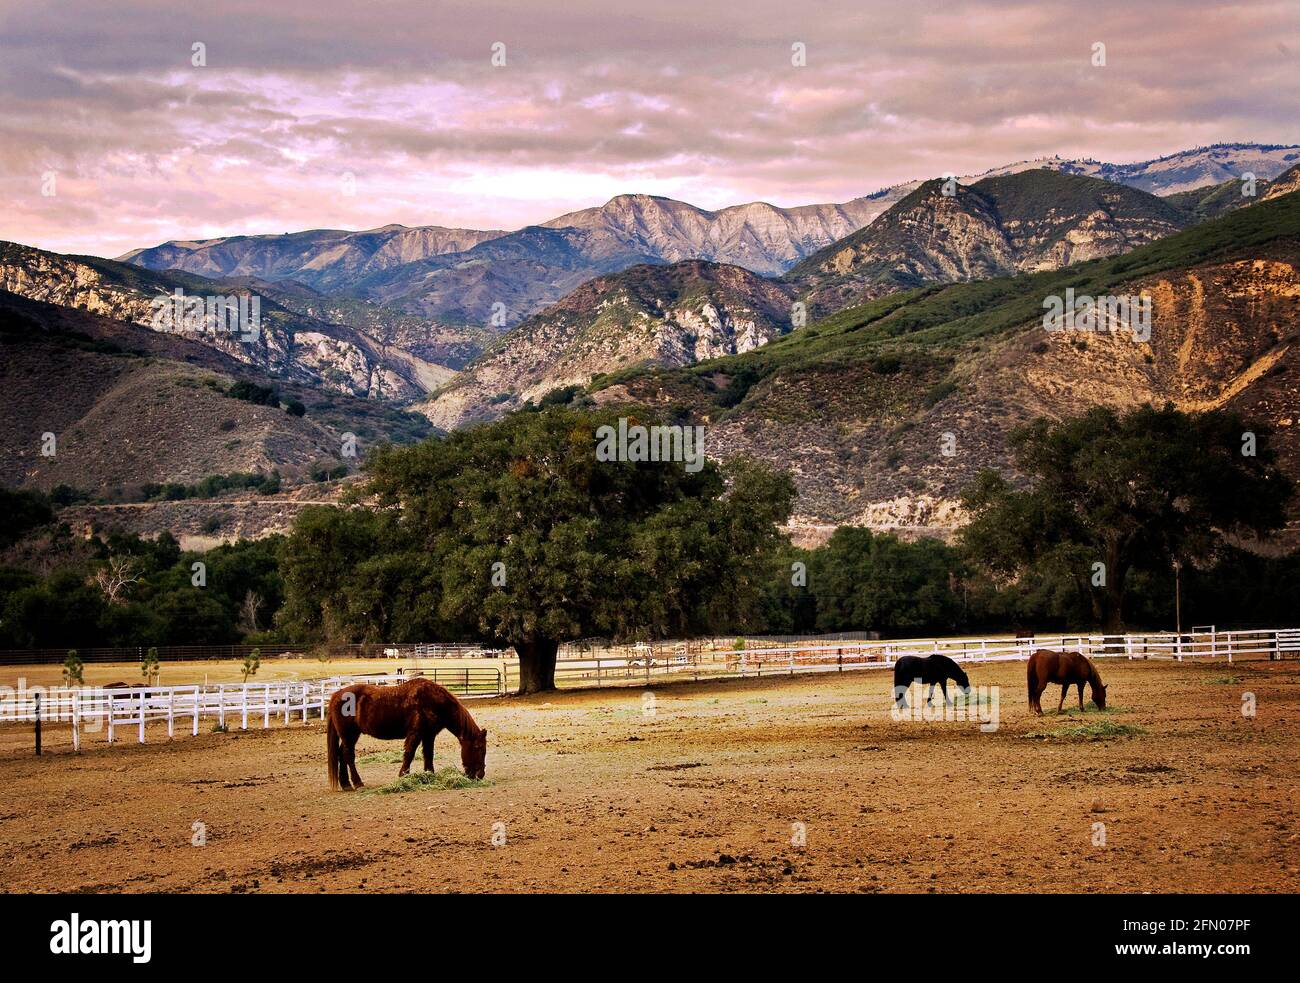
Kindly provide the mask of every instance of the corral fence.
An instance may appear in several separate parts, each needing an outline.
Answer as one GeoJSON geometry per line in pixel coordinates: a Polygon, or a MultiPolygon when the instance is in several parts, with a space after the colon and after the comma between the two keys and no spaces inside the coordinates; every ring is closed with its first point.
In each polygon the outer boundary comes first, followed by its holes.
{"type": "MultiPolygon", "coordinates": [[[[636,685],[652,682],[656,678],[737,678],[892,667],[900,657],[942,654],[962,663],[1025,660],[1037,649],[1079,652],[1091,658],[1163,659],[1176,661],[1206,659],[1275,659],[1300,657],[1300,629],[1271,629],[1224,631],[1208,628],[1191,632],[1112,635],[1096,634],[1024,634],[1019,637],[934,638],[879,641],[819,641],[802,645],[762,644],[767,640],[745,639],[740,649],[735,639],[714,639],[707,645],[681,642],[562,652],[556,668],[556,684],[574,686],[636,685]]],[[[507,664],[507,688],[512,687],[518,663],[507,664]]]]}
{"type": "Polygon", "coordinates": [[[269,728],[273,723],[286,724],[324,718],[330,697],[337,689],[358,682],[389,686],[419,676],[435,680],[463,699],[499,696],[504,692],[505,675],[500,666],[485,665],[425,669],[417,674],[338,676],[326,679],[214,685],[94,687],[84,686],[39,687],[8,689],[0,698],[0,723],[31,723],[36,726],[38,754],[41,725],[70,724],[74,749],[79,750],[84,733],[103,733],[110,744],[128,734],[145,743],[147,724],[166,722],[168,739],[174,737],[179,727],[197,736],[202,722],[210,722],[215,730],[269,728]]]}
{"type": "MultiPolygon", "coordinates": [[[[784,645],[767,640],[716,639],[606,647],[574,646],[562,650],[555,671],[557,685],[573,688],[650,685],[656,682],[793,675],[892,667],[900,657],[942,655],[967,663],[1025,660],[1036,650],[1077,651],[1091,658],[1193,661],[1300,658],[1300,628],[1219,631],[1211,627],[1180,634],[1068,634],[887,640],[821,639],[802,645],[784,645]]],[[[166,722],[169,738],[181,727],[196,735],[204,720],[221,729],[263,727],[322,718],[331,693],[355,681],[390,685],[422,674],[465,698],[502,696],[518,682],[518,660],[497,651],[474,659],[466,651],[460,665],[428,666],[397,674],[336,676],[324,679],[213,685],[28,688],[0,687],[0,723],[36,723],[38,748],[42,723],[71,723],[74,747],[80,748],[82,733],[104,731],[110,743],[126,731],[143,743],[148,723],[166,722]]],[[[399,646],[413,655],[413,646],[399,646]]]]}

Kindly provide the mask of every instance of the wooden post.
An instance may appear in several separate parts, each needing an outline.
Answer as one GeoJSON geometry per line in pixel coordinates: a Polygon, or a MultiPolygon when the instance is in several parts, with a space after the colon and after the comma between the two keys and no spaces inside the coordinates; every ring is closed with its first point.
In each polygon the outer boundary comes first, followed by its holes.
{"type": "Polygon", "coordinates": [[[114,704],[111,695],[105,696],[103,690],[100,690],[100,697],[103,703],[107,717],[108,725],[108,729],[107,738],[110,745],[114,742],[114,704]]]}
{"type": "Polygon", "coordinates": [[[192,736],[197,736],[199,727],[200,707],[200,699],[202,694],[200,688],[195,686],[193,696],[193,711],[192,736]]]}
{"type": "Polygon", "coordinates": [[[246,682],[242,685],[242,729],[247,730],[248,726],[248,686],[246,682]]]}
{"type": "Polygon", "coordinates": [[[270,705],[269,702],[269,684],[264,684],[264,692],[263,697],[264,721],[263,725],[264,729],[269,728],[270,705]]]}
{"type": "Polygon", "coordinates": [[[35,739],[35,756],[41,756],[42,752],[42,696],[40,692],[34,693],[35,705],[35,727],[34,731],[35,739]]]}
{"type": "Polygon", "coordinates": [[[168,732],[169,740],[174,738],[174,689],[169,689],[168,694],[167,718],[168,722],[168,732]]]}
{"type": "Polygon", "coordinates": [[[80,690],[75,688],[72,692],[72,734],[74,749],[75,753],[80,751],[80,690]]]}
{"type": "Polygon", "coordinates": [[[302,721],[304,725],[308,723],[308,712],[309,690],[309,685],[304,682],[302,689],[302,721]]]}
{"type": "Polygon", "coordinates": [[[284,713],[284,724],[287,725],[290,720],[290,707],[291,699],[289,686],[287,682],[284,687],[284,696],[285,700],[284,713]]]}
{"type": "Polygon", "coordinates": [[[140,689],[139,708],[138,743],[145,743],[145,728],[146,702],[145,689],[140,689]]]}

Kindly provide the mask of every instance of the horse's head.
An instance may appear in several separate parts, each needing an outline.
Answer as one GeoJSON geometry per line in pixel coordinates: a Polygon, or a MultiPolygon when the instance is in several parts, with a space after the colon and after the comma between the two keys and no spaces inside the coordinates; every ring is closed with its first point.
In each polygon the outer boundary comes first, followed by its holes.
{"type": "Polygon", "coordinates": [[[485,765],[487,742],[487,730],[483,729],[472,735],[468,735],[461,743],[462,764],[466,776],[473,779],[482,779],[485,774],[485,765]]]}
{"type": "Polygon", "coordinates": [[[962,690],[965,695],[969,698],[970,692],[970,682],[967,674],[958,666],[955,669],[953,679],[962,690]]]}
{"type": "Polygon", "coordinates": [[[1106,702],[1106,691],[1107,687],[1097,682],[1092,687],[1092,700],[1099,709],[1104,710],[1106,702]]]}

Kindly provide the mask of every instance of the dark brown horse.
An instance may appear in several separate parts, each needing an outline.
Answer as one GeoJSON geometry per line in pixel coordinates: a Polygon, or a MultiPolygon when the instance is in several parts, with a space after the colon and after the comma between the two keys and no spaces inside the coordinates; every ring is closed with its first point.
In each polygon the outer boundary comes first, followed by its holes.
{"type": "Polygon", "coordinates": [[[1071,685],[1077,685],[1080,711],[1084,711],[1083,690],[1085,682],[1089,684],[1092,698],[1097,707],[1104,710],[1106,699],[1106,688],[1099,673],[1091,661],[1079,653],[1037,650],[1029,658],[1027,672],[1029,705],[1036,714],[1042,715],[1040,698],[1048,684],[1055,683],[1062,685],[1062,690],[1058,713],[1062,710],[1065,697],[1071,685]]]}
{"type": "Polygon", "coordinates": [[[364,785],[356,768],[355,746],[362,733],[385,740],[405,739],[404,752],[399,778],[409,772],[417,745],[423,745],[424,771],[433,771],[434,737],[444,728],[460,740],[463,769],[468,777],[478,779],[484,777],[487,731],[479,727],[459,700],[444,687],[428,679],[415,678],[396,685],[381,686],[359,683],[342,688],[331,696],[328,711],[327,740],[327,760],[331,787],[347,789],[364,785]]]}

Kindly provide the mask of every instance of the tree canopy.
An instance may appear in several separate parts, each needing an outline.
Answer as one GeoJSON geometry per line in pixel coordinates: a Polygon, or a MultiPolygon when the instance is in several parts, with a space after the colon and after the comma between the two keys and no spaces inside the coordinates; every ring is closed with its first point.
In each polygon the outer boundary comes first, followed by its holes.
{"type": "Polygon", "coordinates": [[[1158,409],[1147,405],[1123,414],[1101,407],[1058,423],[1040,419],[1012,434],[1016,466],[1029,485],[1018,490],[996,472],[983,471],[963,498],[973,517],[959,538],[971,558],[996,575],[1013,581],[1053,584],[1084,597],[1107,633],[1123,631],[1127,587],[1132,572],[1167,571],[1175,561],[1186,564],[1214,562],[1232,538],[1265,536],[1283,525],[1293,483],[1276,466],[1276,455],[1267,444],[1268,430],[1225,412],[1186,414],[1168,404],[1158,409]]]}
{"type": "Polygon", "coordinates": [[[776,525],[787,518],[795,495],[791,479],[746,459],[689,472],[681,462],[603,462],[595,455],[597,428],[618,423],[617,413],[545,408],[407,447],[378,448],[366,462],[367,478],[358,507],[311,510],[302,516],[285,548],[286,619],[353,640],[467,634],[514,646],[521,662],[521,691],[552,689],[558,644],[588,637],[643,638],[737,628],[757,616],[772,554],[784,540],[776,525]]]}

